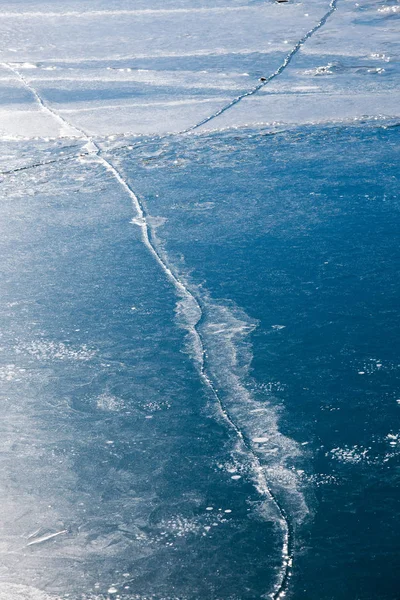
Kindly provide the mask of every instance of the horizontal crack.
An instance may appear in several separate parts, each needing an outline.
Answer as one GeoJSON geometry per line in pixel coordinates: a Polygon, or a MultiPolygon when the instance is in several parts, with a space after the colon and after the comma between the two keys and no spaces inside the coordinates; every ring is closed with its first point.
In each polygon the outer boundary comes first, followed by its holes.
{"type": "Polygon", "coordinates": [[[41,167],[44,166],[72,160],[91,154],[90,152],[84,152],[72,155],[64,157],[60,157],[56,159],[30,164],[25,165],[11,169],[0,171],[0,175],[7,175],[41,167]]]}

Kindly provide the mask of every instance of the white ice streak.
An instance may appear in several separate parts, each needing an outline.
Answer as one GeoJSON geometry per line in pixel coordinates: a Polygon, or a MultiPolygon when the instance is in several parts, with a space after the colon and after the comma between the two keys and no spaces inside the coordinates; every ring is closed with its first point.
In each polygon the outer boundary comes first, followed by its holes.
{"type": "MultiPolygon", "coordinates": [[[[121,83],[137,83],[151,85],[158,87],[168,87],[173,86],[180,89],[221,90],[237,90],[242,89],[244,84],[248,82],[248,76],[241,73],[231,72],[223,74],[217,74],[207,71],[202,72],[194,71],[170,71],[112,68],[108,67],[106,70],[98,68],[90,70],[86,68],[84,72],[78,69],[60,69],[55,73],[42,68],[38,69],[34,64],[35,71],[25,76],[30,82],[52,82],[53,86],[57,82],[64,84],[83,82],[88,83],[102,83],[106,84],[121,83]]],[[[2,76],[0,81],[10,81],[9,77],[2,76]]],[[[15,66],[19,71],[22,67],[20,64],[15,66]]],[[[14,66],[14,62],[9,64],[14,66]]]]}
{"type": "Polygon", "coordinates": [[[33,539],[29,542],[28,541],[27,546],[31,546],[40,544],[55,538],[61,535],[63,535],[67,533],[67,529],[66,531],[65,529],[60,531],[43,535],[39,537],[37,537],[33,539]]]}
{"type": "Polygon", "coordinates": [[[128,108],[136,109],[141,108],[161,107],[162,108],[169,107],[193,105],[208,104],[217,102],[226,101],[227,97],[214,97],[202,99],[200,98],[165,101],[135,102],[129,101],[123,104],[118,104],[106,105],[102,104],[96,105],[91,105],[90,107],[68,108],[62,108],[62,114],[71,114],[85,112],[92,112],[96,110],[112,110],[128,108]]]}
{"type": "MultiPolygon", "coordinates": [[[[167,58],[184,58],[233,55],[231,56],[247,56],[255,53],[270,54],[275,53],[278,48],[271,46],[263,47],[261,51],[259,46],[255,45],[251,47],[234,48],[196,48],[182,52],[181,49],[173,51],[165,49],[155,50],[150,52],[125,55],[108,56],[108,61],[129,61],[134,61],[138,59],[167,58]]],[[[82,57],[75,57],[72,59],[64,59],[61,57],[45,57],[40,59],[41,66],[47,63],[66,64],[73,62],[74,64],[103,63],[105,59],[94,55],[82,57]]],[[[12,64],[16,66],[23,63],[13,62],[12,64]]]]}
{"type": "Polygon", "coordinates": [[[113,16],[150,16],[155,17],[160,16],[182,14],[221,14],[231,12],[254,12],[260,10],[256,7],[243,6],[233,7],[225,6],[227,7],[211,7],[160,9],[126,9],[106,10],[68,11],[34,11],[14,12],[10,11],[1,13],[2,18],[51,18],[62,17],[60,18],[70,17],[77,18],[113,16]]]}

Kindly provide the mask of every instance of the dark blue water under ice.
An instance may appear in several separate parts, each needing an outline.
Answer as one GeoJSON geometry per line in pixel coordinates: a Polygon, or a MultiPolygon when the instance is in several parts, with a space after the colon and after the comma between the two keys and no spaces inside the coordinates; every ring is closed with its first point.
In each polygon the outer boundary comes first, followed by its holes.
{"type": "MultiPolygon", "coordinates": [[[[271,470],[270,477],[290,518],[302,522],[300,501],[293,497],[294,481],[282,482],[273,469],[274,458],[286,454],[286,468],[300,472],[297,490],[303,493],[309,512],[297,534],[292,597],[296,598],[396,598],[398,541],[396,526],[400,498],[398,490],[398,426],[399,422],[398,309],[398,128],[363,124],[355,126],[311,127],[270,135],[268,131],[240,131],[147,146],[118,153],[118,162],[150,213],[165,220],[154,232],[159,244],[205,303],[205,319],[218,320],[213,304],[227,305],[234,317],[239,307],[256,326],[248,341],[252,350],[250,371],[243,385],[261,407],[270,402],[280,414],[280,431],[300,444],[301,454],[293,460],[294,449],[276,439],[278,452],[271,455],[254,446],[271,470]]],[[[268,436],[269,411],[257,419],[233,405],[232,410],[245,432],[264,426],[268,436]]],[[[220,359],[214,378],[223,380],[224,358],[220,359]]]]}
{"type": "MultiPolygon", "coordinates": [[[[0,575],[3,582],[32,586],[63,598],[250,600],[275,594],[284,576],[283,538],[289,530],[289,554],[294,560],[285,592],[292,600],[394,600],[398,597],[399,433],[400,389],[398,355],[399,200],[398,196],[399,130],[394,123],[369,121],[350,125],[300,127],[288,130],[242,129],[224,133],[188,135],[105,145],[104,155],[130,185],[144,209],[151,243],[173,280],[144,243],[132,200],[95,156],[74,157],[80,150],[79,142],[38,142],[35,160],[59,162],[3,175],[2,226],[3,285],[2,340],[3,418],[1,422],[2,502],[8,515],[3,538],[0,575]],[[29,544],[40,536],[64,531],[47,543],[29,544]]],[[[2,143],[2,172],[32,164],[31,146],[26,142],[2,143]]]]}

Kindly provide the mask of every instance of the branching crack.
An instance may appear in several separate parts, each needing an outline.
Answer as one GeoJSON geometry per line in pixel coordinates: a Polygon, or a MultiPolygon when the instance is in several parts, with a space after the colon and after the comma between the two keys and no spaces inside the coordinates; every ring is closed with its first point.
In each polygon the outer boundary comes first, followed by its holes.
{"type": "MultiPolygon", "coordinates": [[[[92,156],[97,156],[99,161],[114,177],[130,198],[137,216],[133,222],[140,227],[143,242],[174,287],[178,296],[190,303],[196,315],[195,320],[187,323],[188,330],[193,336],[199,350],[200,360],[199,369],[200,377],[213,395],[221,413],[228,425],[235,433],[239,441],[250,458],[256,474],[262,478],[265,492],[264,496],[270,500],[276,508],[283,534],[282,553],[282,568],[274,591],[270,594],[271,600],[279,600],[284,595],[290,575],[293,558],[293,537],[291,524],[282,505],[271,490],[259,459],[250,442],[230,414],[206,369],[206,351],[203,339],[198,327],[203,315],[203,310],[200,301],[184,282],[179,275],[175,273],[169,265],[167,258],[162,256],[153,240],[152,233],[143,205],[119,170],[108,160],[101,155],[101,149],[98,145],[84,130],[75,128],[85,140],[92,156]]],[[[48,106],[38,93],[20,73],[15,67],[5,64],[8,68],[14,72],[32,93],[43,110],[51,114],[62,124],[69,127],[73,127],[65,118],[48,106]]]]}
{"type": "MultiPolygon", "coordinates": [[[[206,364],[207,352],[199,326],[204,314],[202,301],[178,273],[169,265],[168,257],[159,250],[143,204],[130,186],[127,180],[112,162],[103,156],[103,151],[96,141],[82,129],[73,125],[46,103],[36,90],[14,65],[2,62],[2,66],[13,72],[31,92],[43,110],[54,117],[61,125],[74,132],[86,142],[86,151],[80,154],[43,162],[2,172],[3,175],[69,160],[86,155],[96,156],[98,160],[113,176],[130,198],[137,216],[133,222],[141,228],[142,241],[174,287],[178,297],[190,304],[194,318],[187,322],[187,329],[193,337],[198,348],[200,377],[213,395],[221,413],[230,429],[234,432],[243,448],[251,460],[255,473],[262,479],[265,498],[270,500],[275,507],[282,531],[282,566],[274,589],[270,594],[271,600],[280,600],[285,596],[292,569],[294,539],[291,521],[280,501],[274,494],[266,477],[259,458],[250,441],[230,413],[208,372],[206,364]]],[[[236,98],[212,115],[176,135],[188,133],[215,119],[245,98],[255,94],[283,72],[306,41],[321,28],[336,9],[337,0],[330,0],[329,9],[320,21],[297,42],[278,69],[258,85],[236,98]]],[[[162,140],[168,136],[160,136],[152,139],[162,140]]]]}

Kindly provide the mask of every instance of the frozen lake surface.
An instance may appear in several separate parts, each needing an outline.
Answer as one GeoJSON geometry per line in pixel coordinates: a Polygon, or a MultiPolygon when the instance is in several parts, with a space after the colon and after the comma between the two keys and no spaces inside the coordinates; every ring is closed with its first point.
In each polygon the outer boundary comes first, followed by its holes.
{"type": "Polygon", "coordinates": [[[399,460],[400,454],[399,261],[400,4],[394,0],[278,2],[254,0],[139,0],[0,1],[0,128],[2,300],[1,315],[0,526],[0,600],[355,600],[396,600],[399,587],[399,460]]]}

